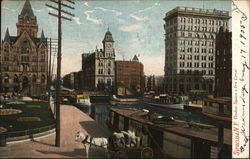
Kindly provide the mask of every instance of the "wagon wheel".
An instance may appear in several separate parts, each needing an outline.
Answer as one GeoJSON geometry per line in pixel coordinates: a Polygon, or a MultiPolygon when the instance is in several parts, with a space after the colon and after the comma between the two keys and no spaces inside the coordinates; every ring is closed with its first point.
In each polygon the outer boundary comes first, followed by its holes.
{"type": "Polygon", "coordinates": [[[146,147],[142,149],[141,152],[141,157],[142,159],[151,158],[153,157],[153,152],[152,148],[148,147],[146,147]]]}
{"type": "Polygon", "coordinates": [[[115,154],[115,159],[127,159],[127,156],[124,151],[120,150],[121,151],[117,151],[115,154]]]}

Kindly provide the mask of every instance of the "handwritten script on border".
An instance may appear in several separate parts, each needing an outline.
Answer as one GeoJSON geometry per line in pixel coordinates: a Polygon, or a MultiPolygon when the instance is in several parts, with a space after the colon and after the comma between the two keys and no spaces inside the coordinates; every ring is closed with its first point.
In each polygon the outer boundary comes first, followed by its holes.
{"type": "Polygon", "coordinates": [[[232,158],[249,158],[249,98],[249,72],[250,68],[249,61],[249,18],[250,9],[249,0],[242,0],[238,1],[234,0],[232,3],[232,39],[233,43],[232,48],[233,53],[232,76],[232,136],[232,158]]]}

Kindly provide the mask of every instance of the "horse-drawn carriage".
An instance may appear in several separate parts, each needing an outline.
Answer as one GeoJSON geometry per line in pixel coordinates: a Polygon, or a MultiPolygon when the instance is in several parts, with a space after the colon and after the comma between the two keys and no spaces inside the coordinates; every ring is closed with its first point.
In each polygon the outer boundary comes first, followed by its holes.
{"type": "Polygon", "coordinates": [[[86,156],[88,159],[88,155],[89,149],[92,145],[97,147],[101,147],[105,149],[108,156],[108,157],[115,158],[124,158],[122,159],[129,158],[139,158],[143,159],[147,158],[149,159],[153,157],[153,150],[149,147],[143,146],[141,141],[142,137],[139,137],[135,136],[135,132],[130,131],[126,132],[125,131],[121,131],[121,133],[114,133],[108,138],[94,138],[92,137],[79,132],[76,135],[76,141],[81,142],[84,144],[86,152],[86,156]]]}
{"type": "Polygon", "coordinates": [[[149,159],[153,157],[153,151],[150,147],[146,147],[142,145],[142,137],[139,137],[135,136],[134,132],[130,131],[127,132],[123,131],[120,133],[115,133],[108,138],[108,151],[112,158],[139,158],[143,159],[147,158],[149,159]]]}

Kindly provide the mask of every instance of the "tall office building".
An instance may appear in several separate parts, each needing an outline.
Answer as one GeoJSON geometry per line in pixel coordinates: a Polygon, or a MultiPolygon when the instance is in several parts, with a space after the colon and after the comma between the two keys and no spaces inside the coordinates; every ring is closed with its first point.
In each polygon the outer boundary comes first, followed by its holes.
{"type": "Polygon", "coordinates": [[[183,93],[187,93],[191,90],[206,90],[210,93],[214,92],[215,56],[215,46],[216,34],[221,26],[228,28],[230,16],[228,11],[224,11],[203,9],[182,7],[176,7],[176,8],[166,13],[164,26],[165,32],[165,69],[164,67],[165,75],[165,92],[183,93]]]}

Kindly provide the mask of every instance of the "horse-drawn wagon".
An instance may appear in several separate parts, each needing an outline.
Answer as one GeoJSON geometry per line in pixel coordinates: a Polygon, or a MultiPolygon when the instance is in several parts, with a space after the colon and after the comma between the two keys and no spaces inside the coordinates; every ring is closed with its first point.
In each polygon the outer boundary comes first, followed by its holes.
{"type": "Polygon", "coordinates": [[[102,138],[104,137],[98,138],[94,138],[88,135],[84,135],[83,133],[79,132],[77,132],[75,140],[82,143],[85,146],[86,154],[87,159],[88,157],[89,150],[91,146],[104,148],[109,158],[109,157],[117,159],[120,158],[124,158],[122,159],[129,158],[139,158],[144,159],[148,158],[149,159],[153,157],[153,152],[152,148],[148,147],[142,145],[142,137],[139,137],[135,136],[135,132],[131,131],[125,132],[126,131],[121,131],[121,133],[114,133],[108,138],[102,138]]]}
{"type": "Polygon", "coordinates": [[[139,137],[135,136],[134,132],[129,131],[127,132],[122,131],[121,133],[115,133],[111,136],[109,137],[108,142],[109,143],[108,148],[109,153],[112,158],[124,158],[122,159],[129,158],[139,158],[143,159],[147,158],[149,159],[153,157],[153,152],[152,148],[143,146],[141,140],[142,142],[141,137],[139,137]]]}

